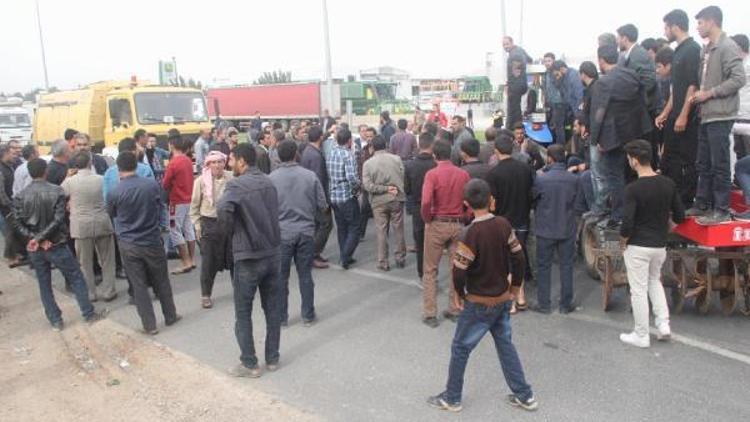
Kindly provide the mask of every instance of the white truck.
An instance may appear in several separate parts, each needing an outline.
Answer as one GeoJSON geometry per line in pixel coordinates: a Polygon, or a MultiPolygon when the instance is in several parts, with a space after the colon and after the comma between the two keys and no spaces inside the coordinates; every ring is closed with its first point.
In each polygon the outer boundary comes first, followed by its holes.
{"type": "Polygon", "coordinates": [[[0,141],[5,142],[12,140],[19,141],[23,146],[32,141],[32,123],[31,114],[29,110],[23,106],[23,100],[20,98],[4,98],[0,97],[0,141]]]}

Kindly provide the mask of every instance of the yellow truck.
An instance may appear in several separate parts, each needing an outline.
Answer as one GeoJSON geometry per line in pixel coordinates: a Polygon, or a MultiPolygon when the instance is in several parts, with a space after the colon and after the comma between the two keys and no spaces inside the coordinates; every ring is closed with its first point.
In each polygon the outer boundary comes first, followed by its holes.
{"type": "Polygon", "coordinates": [[[190,88],[151,85],[146,82],[130,81],[111,81],[94,83],[80,89],[43,94],[39,97],[34,122],[33,140],[38,144],[41,153],[46,154],[54,141],[61,138],[68,127],[89,134],[97,150],[115,146],[123,138],[132,137],[135,131],[142,128],[157,135],[157,140],[162,147],[166,147],[167,134],[170,129],[177,128],[185,139],[195,140],[202,129],[210,129],[211,125],[202,91],[190,88]]]}

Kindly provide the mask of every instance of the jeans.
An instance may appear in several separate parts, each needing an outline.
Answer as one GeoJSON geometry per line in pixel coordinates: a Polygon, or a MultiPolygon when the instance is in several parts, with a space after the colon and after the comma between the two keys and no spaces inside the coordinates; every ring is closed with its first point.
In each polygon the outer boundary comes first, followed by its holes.
{"type": "Polygon", "coordinates": [[[340,261],[342,265],[346,265],[350,263],[352,256],[358,245],[360,238],[360,209],[359,204],[356,198],[351,198],[347,201],[342,203],[333,203],[332,206],[334,213],[337,229],[337,234],[340,251],[340,261]]]}
{"type": "Polygon", "coordinates": [[[289,279],[292,259],[294,259],[302,302],[301,307],[301,316],[304,321],[311,321],[315,319],[314,296],[314,282],[312,276],[312,264],[314,256],[314,238],[301,233],[289,240],[282,240],[280,247],[281,254],[280,275],[283,291],[281,309],[281,321],[285,323],[288,319],[288,309],[289,279]]]}
{"type": "Polygon", "coordinates": [[[750,204],[750,156],[746,156],[738,161],[735,165],[735,177],[737,181],[743,192],[746,204],[750,204]]]}
{"type": "Polygon", "coordinates": [[[554,141],[556,144],[565,145],[566,141],[565,130],[565,122],[567,110],[567,105],[563,103],[558,103],[556,104],[552,104],[551,113],[551,125],[553,128],[554,137],[554,141]]]}
{"type": "Polygon", "coordinates": [[[698,173],[698,180],[696,196],[696,205],[709,208],[712,204],[714,209],[724,212],[729,212],[729,207],[731,183],[729,136],[731,132],[734,121],[720,121],[701,124],[699,130],[696,169],[698,173]]]}
{"type": "Polygon", "coordinates": [[[630,290],[633,313],[635,324],[634,331],[639,337],[649,336],[649,299],[651,300],[653,311],[655,315],[655,323],[658,328],[665,324],[669,325],[669,311],[663,286],[661,282],[661,269],[666,257],[666,248],[651,248],[628,245],[624,253],[624,258],[630,290]]]}
{"type": "Polygon", "coordinates": [[[598,198],[604,210],[610,210],[609,214],[612,220],[617,221],[621,221],[623,217],[624,191],[625,181],[625,166],[626,160],[624,150],[621,146],[613,150],[601,153],[599,157],[599,172],[602,176],[600,189],[598,198]],[[609,207],[605,202],[609,199],[609,207]]]}
{"type": "Polygon", "coordinates": [[[560,312],[565,312],[571,307],[574,294],[573,283],[573,268],[575,253],[575,236],[560,240],[556,239],[549,239],[537,236],[537,280],[538,284],[537,289],[537,298],[539,305],[542,309],[551,310],[551,301],[550,297],[551,289],[551,267],[556,249],[559,257],[559,265],[561,289],[559,305],[560,312]]]}
{"type": "Polygon", "coordinates": [[[54,246],[46,251],[40,249],[35,252],[29,252],[29,258],[36,273],[41,299],[47,319],[53,324],[62,321],[62,314],[54,298],[51,276],[51,265],[56,266],[71,284],[76,300],[84,318],[90,318],[94,313],[94,308],[89,299],[87,287],[79,265],[65,242],[54,246]]]}
{"type": "Polygon", "coordinates": [[[515,347],[512,342],[510,317],[511,301],[492,307],[488,307],[467,301],[464,304],[464,309],[459,316],[451,348],[451,357],[445,395],[446,400],[451,403],[461,403],[464,375],[469,356],[485,335],[489,331],[493,338],[500,363],[506,382],[515,396],[524,402],[533,396],[531,386],[527,384],[521,362],[515,347]]]}
{"type": "Polygon", "coordinates": [[[279,276],[279,269],[280,261],[279,256],[277,255],[258,260],[236,260],[234,266],[235,270],[232,282],[234,292],[235,312],[235,333],[241,353],[240,360],[243,365],[249,368],[254,368],[258,366],[258,361],[254,344],[252,316],[253,305],[256,289],[260,294],[260,299],[266,321],[265,360],[267,364],[276,364],[279,360],[280,335],[281,327],[281,299],[282,289],[279,276]]]}
{"type": "Polygon", "coordinates": [[[590,152],[590,162],[591,178],[594,200],[592,204],[591,211],[597,214],[603,214],[606,208],[606,198],[602,193],[603,177],[600,166],[601,153],[596,145],[591,144],[589,148],[590,152]]]}

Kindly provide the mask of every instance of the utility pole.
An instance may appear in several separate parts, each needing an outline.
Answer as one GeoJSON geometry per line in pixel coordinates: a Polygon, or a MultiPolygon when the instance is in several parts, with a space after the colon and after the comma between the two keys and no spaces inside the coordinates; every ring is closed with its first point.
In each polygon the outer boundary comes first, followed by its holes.
{"type": "Polygon", "coordinates": [[[334,108],[333,81],[331,58],[328,12],[327,7],[327,0],[322,0],[323,12],[325,58],[326,62],[325,67],[325,76],[327,83],[327,96],[328,94],[327,108],[333,116],[336,112],[334,108]]]}
{"type": "Polygon", "coordinates": [[[45,90],[49,91],[49,83],[47,67],[45,49],[44,44],[43,33],[41,23],[40,13],[39,2],[38,0],[35,1],[36,7],[36,11],[38,26],[41,49],[43,70],[45,83],[45,90]]]}
{"type": "Polygon", "coordinates": [[[524,44],[523,40],[524,28],[524,4],[523,0],[519,0],[520,6],[520,19],[519,32],[519,36],[518,45],[523,46],[524,44]]]}
{"type": "MultiPolygon", "coordinates": [[[[501,47],[500,61],[500,65],[501,83],[505,84],[507,80],[507,52],[501,47]]],[[[501,18],[502,34],[503,40],[507,35],[506,12],[506,4],[505,0],[500,0],[501,14],[501,18]]]]}

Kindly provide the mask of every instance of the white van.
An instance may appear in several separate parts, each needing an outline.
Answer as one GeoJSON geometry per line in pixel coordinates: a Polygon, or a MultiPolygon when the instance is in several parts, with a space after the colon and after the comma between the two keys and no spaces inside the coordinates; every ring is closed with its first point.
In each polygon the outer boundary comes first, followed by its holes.
{"type": "Polygon", "coordinates": [[[23,145],[31,142],[32,136],[32,125],[31,116],[29,110],[23,106],[23,101],[19,98],[0,98],[0,140],[4,142],[12,140],[18,141],[23,145]]]}

